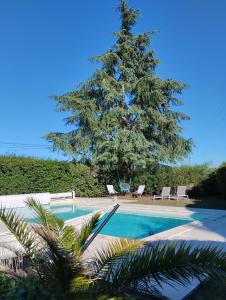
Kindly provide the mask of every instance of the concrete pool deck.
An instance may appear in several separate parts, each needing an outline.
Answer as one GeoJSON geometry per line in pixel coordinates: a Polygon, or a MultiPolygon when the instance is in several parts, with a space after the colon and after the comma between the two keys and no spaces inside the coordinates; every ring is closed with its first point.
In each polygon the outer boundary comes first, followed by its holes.
{"type": "MultiPolygon", "coordinates": [[[[136,214],[155,215],[161,216],[186,218],[194,216],[196,214],[203,214],[206,216],[202,219],[193,221],[184,225],[179,226],[142,239],[144,241],[148,243],[157,242],[155,241],[180,242],[186,241],[196,245],[209,245],[218,246],[226,250],[226,210],[219,210],[181,207],[149,205],[139,204],[133,204],[131,200],[120,200],[118,201],[111,198],[76,198],[73,200],[64,199],[51,201],[51,204],[73,204],[78,207],[96,210],[105,209],[117,202],[120,204],[119,212],[128,212],[136,214]]],[[[198,285],[198,281],[194,280],[189,287],[174,286],[175,288],[168,286],[164,286],[162,293],[166,295],[169,299],[176,300],[181,300],[192,290],[198,285]]],[[[98,235],[97,237],[86,251],[84,256],[89,259],[93,257],[96,251],[105,248],[109,242],[115,241],[118,238],[104,235],[98,235]]],[[[1,244],[8,241],[16,246],[15,238],[11,237],[10,239],[8,236],[9,232],[1,221],[0,223],[0,251],[1,249],[1,244]]],[[[9,254],[9,250],[5,253],[5,257],[9,254]]]]}

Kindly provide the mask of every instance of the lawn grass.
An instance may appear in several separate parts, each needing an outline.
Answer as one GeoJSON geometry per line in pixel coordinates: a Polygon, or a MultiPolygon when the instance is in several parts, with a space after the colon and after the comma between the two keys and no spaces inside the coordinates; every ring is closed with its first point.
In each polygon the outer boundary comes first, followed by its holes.
{"type": "Polygon", "coordinates": [[[220,199],[221,198],[209,197],[197,199],[189,199],[171,200],[167,199],[161,200],[162,199],[155,200],[150,196],[144,196],[140,198],[133,199],[131,195],[126,195],[124,196],[119,196],[118,199],[121,200],[130,200],[129,203],[137,204],[152,205],[172,206],[183,207],[201,208],[212,209],[221,209],[226,210],[226,200],[220,199]]]}

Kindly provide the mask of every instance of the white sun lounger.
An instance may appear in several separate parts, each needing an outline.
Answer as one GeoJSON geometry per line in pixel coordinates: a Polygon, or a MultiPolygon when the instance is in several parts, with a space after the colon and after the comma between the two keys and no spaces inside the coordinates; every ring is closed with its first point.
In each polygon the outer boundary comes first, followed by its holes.
{"type": "Polygon", "coordinates": [[[113,185],[107,185],[107,188],[109,195],[113,195],[115,196],[119,193],[114,189],[113,185]]]}
{"type": "Polygon", "coordinates": [[[141,197],[144,192],[145,188],[145,185],[141,185],[137,188],[139,189],[133,193],[133,196],[136,197],[141,197]]]}
{"type": "Polygon", "coordinates": [[[161,195],[154,195],[154,199],[162,199],[167,198],[165,199],[170,199],[170,193],[171,187],[163,187],[161,195]]]}
{"type": "Polygon", "coordinates": [[[170,196],[171,199],[175,199],[177,200],[186,198],[187,199],[189,198],[187,194],[186,193],[186,186],[179,186],[178,185],[176,194],[175,196],[173,195],[170,196]]]}

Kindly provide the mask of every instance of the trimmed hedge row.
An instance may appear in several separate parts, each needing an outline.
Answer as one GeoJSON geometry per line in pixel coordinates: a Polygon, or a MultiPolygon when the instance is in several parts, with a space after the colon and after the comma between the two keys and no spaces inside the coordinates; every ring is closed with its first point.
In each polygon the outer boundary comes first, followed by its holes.
{"type": "Polygon", "coordinates": [[[50,192],[54,193],[74,190],[77,196],[100,196],[105,194],[105,188],[96,175],[92,173],[89,167],[85,165],[66,162],[19,157],[1,156],[0,159],[0,194],[14,194],[46,192],[50,192]]]}
{"type": "MultiPolygon", "coordinates": [[[[76,196],[87,196],[92,197],[105,195],[106,191],[105,184],[112,183],[117,187],[118,182],[116,174],[102,174],[102,176],[95,174],[89,166],[82,164],[76,164],[72,162],[67,162],[20,157],[8,156],[0,156],[0,194],[16,194],[42,192],[50,192],[54,193],[75,190],[76,196]]],[[[226,199],[226,162],[217,169],[213,169],[206,164],[201,165],[173,167],[165,166],[153,165],[132,177],[131,190],[136,190],[139,184],[146,184],[146,192],[151,194],[160,193],[163,186],[172,186],[172,193],[174,193],[178,185],[186,185],[189,189],[189,193],[191,197],[204,196],[218,196],[226,199]]]]}

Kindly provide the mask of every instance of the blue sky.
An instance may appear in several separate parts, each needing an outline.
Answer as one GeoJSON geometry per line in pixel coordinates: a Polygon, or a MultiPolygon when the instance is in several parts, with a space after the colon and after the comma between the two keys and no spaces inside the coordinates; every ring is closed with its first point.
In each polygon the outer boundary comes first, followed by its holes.
{"type": "MultiPolygon", "coordinates": [[[[119,29],[119,18],[114,9],[119,1],[115,0],[97,0],[93,1],[71,0],[0,0],[0,101],[1,105],[0,116],[0,154],[12,154],[64,159],[62,155],[52,152],[47,148],[48,144],[42,137],[49,131],[66,131],[63,120],[67,114],[55,112],[55,104],[49,95],[58,95],[74,89],[78,83],[89,78],[96,66],[88,60],[89,57],[103,53],[113,44],[114,38],[110,33],[119,29]],[[32,147],[27,144],[44,145],[32,147]],[[27,145],[11,144],[18,143],[27,145]]],[[[226,160],[226,33],[226,0],[220,0],[157,0],[128,0],[129,4],[141,10],[141,15],[135,32],[146,31],[153,29],[157,29],[161,31],[153,37],[152,44],[161,63],[157,71],[158,77],[178,79],[190,85],[183,94],[184,106],[179,109],[191,116],[191,121],[184,123],[184,136],[193,138],[195,145],[193,152],[184,162],[189,163],[211,162],[215,166],[226,160]]]]}

